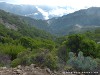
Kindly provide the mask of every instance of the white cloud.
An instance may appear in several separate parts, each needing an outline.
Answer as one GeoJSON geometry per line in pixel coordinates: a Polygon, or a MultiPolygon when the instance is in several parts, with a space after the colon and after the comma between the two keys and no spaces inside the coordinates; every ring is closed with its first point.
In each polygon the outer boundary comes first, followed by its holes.
{"type": "Polygon", "coordinates": [[[34,15],[38,15],[38,13],[34,13],[34,15]]]}
{"type": "Polygon", "coordinates": [[[39,12],[41,12],[45,19],[49,19],[49,17],[47,16],[49,16],[48,12],[46,12],[42,9],[36,6],[36,8],[37,8],[39,12]]]}
{"type": "Polygon", "coordinates": [[[59,16],[63,16],[63,14],[67,13],[67,10],[66,9],[57,7],[57,8],[50,11],[49,10],[49,15],[59,16]]]}
{"type": "Polygon", "coordinates": [[[38,11],[42,13],[45,19],[49,19],[49,16],[63,16],[65,14],[71,13],[75,11],[73,8],[69,8],[57,7],[51,10],[47,11],[44,10],[36,6],[36,7],[38,10],[38,11]]]}

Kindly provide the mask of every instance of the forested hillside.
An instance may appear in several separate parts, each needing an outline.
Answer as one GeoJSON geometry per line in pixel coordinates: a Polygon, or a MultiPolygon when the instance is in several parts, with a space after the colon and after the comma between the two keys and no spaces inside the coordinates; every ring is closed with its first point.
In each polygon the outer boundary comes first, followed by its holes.
{"type": "MultiPolygon", "coordinates": [[[[16,57],[17,59],[17,54],[24,51],[36,49],[36,53],[37,52],[39,51],[37,50],[38,48],[41,52],[43,47],[43,49],[47,49],[49,48],[50,50],[54,48],[55,47],[55,43],[52,41],[53,37],[51,34],[46,32],[42,30],[37,29],[34,27],[32,27],[26,23],[21,19],[20,18],[19,16],[8,13],[1,10],[0,11],[0,47],[1,57],[5,57],[7,54],[8,58],[7,60],[9,61],[10,59],[11,61],[15,59],[16,57]]],[[[6,62],[1,59],[1,63],[0,61],[1,65],[5,65],[7,61],[6,62]],[[2,62],[5,62],[5,64],[3,63],[2,62]]],[[[10,67],[10,64],[9,65],[10,67]]]]}
{"type": "MultiPolygon", "coordinates": [[[[85,71],[92,72],[94,71],[99,72],[100,70],[100,28],[94,28],[94,30],[93,31],[89,30],[86,32],[70,34],[66,36],[59,36],[61,37],[54,36],[51,34],[43,30],[37,29],[38,28],[31,26],[35,24],[36,24],[36,22],[43,26],[44,21],[40,20],[36,20],[29,25],[31,23],[28,23],[28,22],[33,19],[28,19],[20,16],[9,13],[2,10],[0,10],[0,66],[13,67],[15,67],[19,65],[24,66],[28,65],[35,64],[40,67],[43,68],[47,67],[51,69],[49,70],[55,71],[53,70],[60,71],[67,71],[72,72],[76,71],[81,72],[85,71]]],[[[48,28],[47,30],[49,31],[48,28]]],[[[67,30],[66,31],[67,33],[67,30]]]]}
{"type": "Polygon", "coordinates": [[[50,32],[58,35],[64,35],[73,33],[82,32],[90,30],[90,31],[96,29],[94,28],[98,28],[99,27],[100,29],[100,7],[91,7],[91,8],[79,10],[80,11],[76,11],[73,13],[71,13],[67,15],[62,16],[62,17],[50,19],[48,21],[51,29],[53,30],[50,32]]]}
{"type": "Polygon", "coordinates": [[[82,33],[89,30],[89,31],[93,31],[97,28],[99,27],[100,29],[100,7],[91,7],[87,9],[83,9],[76,11],[72,13],[66,14],[68,15],[64,15],[61,17],[57,17],[55,18],[54,16],[56,15],[51,14],[53,15],[49,15],[50,11],[51,10],[55,10],[51,8],[46,6],[42,6],[28,5],[15,5],[3,2],[0,2],[0,9],[1,9],[14,14],[21,15],[20,19],[21,19],[27,24],[39,29],[45,30],[45,31],[58,36],[62,36],[62,35],[64,36],[69,34],[78,33],[82,33]],[[54,18],[47,19],[49,20],[44,20],[45,16],[46,17],[46,14],[43,14],[43,12],[48,14],[47,16],[50,17],[50,16],[54,18]],[[40,9],[43,11],[38,10],[40,9]],[[27,17],[24,16],[26,15],[27,17]]]}

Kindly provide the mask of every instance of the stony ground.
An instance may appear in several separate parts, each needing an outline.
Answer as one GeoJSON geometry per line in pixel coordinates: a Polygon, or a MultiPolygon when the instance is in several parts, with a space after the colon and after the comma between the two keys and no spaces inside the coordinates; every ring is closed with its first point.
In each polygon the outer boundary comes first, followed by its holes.
{"type": "MultiPolygon", "coordinates": [[[[52,72],[49,68],[40,69],[42,68],[37,67],[33,64],[29,65],[31,66],[24,66],[24,67],[19,65],[18,67],[14,68],[0,67],[0,75],[84,75],[82,74],[66,74],[63,72],[55,72],[57,71],[52,72]]],[[[92,75],[100,75],[100,74],[89,74],[92,75]]]]}
{"type": "MultiPolygon", "coordinates": [[[[40,69],[42,68],[37,67],[36,68],[34,64],[29,65],[31,66],[27,66],[23,67],[19,65],[19,66],[15,68],[11,68],[1,67],[0,70],[0,75],[66,75],[64,74],[59,72],[59,73],[55,71],[56,72],[52,72],[49,68],[40,69]]],[[[73,75],[71,74],[66,74],[69,75],[73,75]]]]}

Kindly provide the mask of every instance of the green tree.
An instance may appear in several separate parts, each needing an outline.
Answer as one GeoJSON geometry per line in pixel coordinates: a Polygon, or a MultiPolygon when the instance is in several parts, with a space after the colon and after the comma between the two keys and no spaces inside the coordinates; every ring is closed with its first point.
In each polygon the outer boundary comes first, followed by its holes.
{"type": "Polygon", "coordinates": [[[99,50],[96,49],[97,45],[95,41],[92,40],[85,37],[84,35],[80,34],[73,34],[75,35],[70,35],[68,38],[68,39],[65,43],[68,48],[73,52],[77,54],[75,55],[78,55],[78,52],[81,51],[83,52],[85,56],[90,56],[97,57],[97,54],[99,50]]]}
{"type": "Polygon", "coordinates": [[[67,42],[65,43],[70,50],[75,53],[78,54],[78,50],[80,49],[80,45],[81,43],[84,38],[84,36],[79,34],[76,34],[68,36],[67,42]]]}
{"type": "Polygon", "coordinates": [[[22,37],[21,39],[20,37],[20,42],[23,46],[27,48],[31,48],[31,50],[33,46],[31,41],[33,40],[29,37],[22,37]]]}

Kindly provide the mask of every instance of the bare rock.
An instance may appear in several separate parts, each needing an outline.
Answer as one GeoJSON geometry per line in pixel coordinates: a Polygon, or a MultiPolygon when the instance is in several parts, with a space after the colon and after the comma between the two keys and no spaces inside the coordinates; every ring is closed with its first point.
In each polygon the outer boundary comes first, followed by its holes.
{"type": "Polygon", "coordinates": [[[22,66],[21,65],[17,65],[19,66],[16,68],[21,70],[22,68],[22,66]]]}
{"type": "Polygon", "coordinates": [[[51,72],[49,68],[46,68],[46,73],[47,71],[50,75],[51,73],[51,72]]]}
{"type": "Polygon", "coordinates": [[[35,66],[35,64],[31,64],[30,67],[34,68],[35,66]]]}

